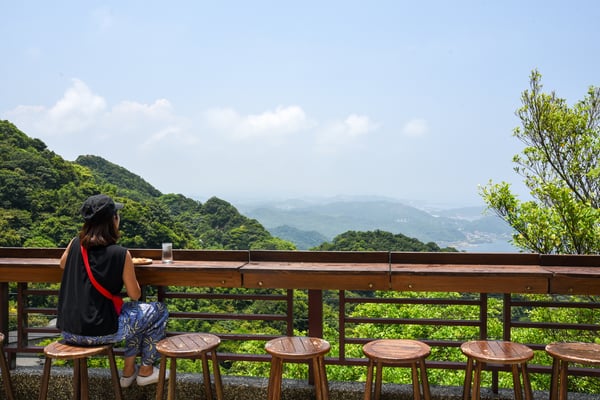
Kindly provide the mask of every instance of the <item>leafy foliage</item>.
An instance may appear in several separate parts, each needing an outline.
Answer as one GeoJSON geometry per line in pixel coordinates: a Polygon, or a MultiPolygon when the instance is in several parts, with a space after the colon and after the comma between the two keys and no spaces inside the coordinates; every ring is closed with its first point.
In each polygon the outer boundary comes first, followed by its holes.
{"type": "Polygon", "coordinates": [[[428,243],[424,243],[414,238],[410,238],[402,234],[394,234],[379,230],[365,232],[349,231],[335,237],[332,243],[323,243],[312,250],[329,251],[406,251],[429,252],[455,252],[459,250],[451,247],[441,248],[436,244],[432,242],[428,243]]]}
{"type": "Polygon", "coordinates": [[[600,254],[600,87],[590,87],[585,97],[571,108],[565,100],[552,94],[542,93],[541,76],[536,70],[530,75],[530,89],[523,92],[522,97],[523,106],[516,112],[523,126],[515,129],[514,135],[527,146],[520,155],[516,155],[513,160],[516,164],[515,171],[521,175],[534,200],[522,202],[511,192],[509,184],[503,182],[497,185],[491,182],[480,190],[483,198],[492,210],[514,228],[513,243],[524,250],[546,254],[600,254]]]}

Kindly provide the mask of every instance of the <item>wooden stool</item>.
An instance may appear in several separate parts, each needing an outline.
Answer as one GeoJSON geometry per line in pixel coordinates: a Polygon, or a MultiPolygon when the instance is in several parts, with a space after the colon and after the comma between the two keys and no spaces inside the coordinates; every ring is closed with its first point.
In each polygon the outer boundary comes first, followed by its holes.
{"type": "Polygon", "coordinates": [[[380,339],[369,342],[363,346],[363,352],[369,359],[364,398],[366,400],[370,400],[372,395],[373,370],[376,368],[375,386],[375,400],[380,400],[382,381],[382,371],[383,365],[397,366],[406,365],[410,365],[412,370],[413,398],[419,400],[421,399],[421,386],[422,385],[424,399],[429,400],[431,398],[425,363],[425,358],[429,356],[431,352],[430,346],[422,342],[414,340],[394,339],[380,339]],[[419,375],[418,370],[420,368],[421,384],[419,384],[419,375]]]}
{"type": "Polygon", "coordinates": [[[272,357],[267,398],[269,400],[280,400],[281,394],[283,360],[311,360],[314,376],[316,400],[328,400],[329,396],[329,392],[324,360],[324,355],[330,351],[330,343],[323,339],[314,337],[287,337],[287,336],[270,340],[265,345],[265,349],[272,357]]]}
{"type": "Polygon", "coordinates": [[[216,392],[216,396],[218,400],[223,400],[223,391],[218,360],[217,362],[216,349],[220,343],[220,338],[215,335],[207,333],[192,333],[178,335],[166,338],[160,341],[157,345],[157,349],[161,356],[159,379],[157,387],[156,396],[157,400],[162,400],[163,396],[167,358],[170,358],[170,374],[168,388],[168,400],[175,400],[176,370],[176,358],[200,358],[202,362],[205,392],[207,400],[211,400],[212,396],[211,381],[207,355],[210,351],[213,366],[213,370],[216,392]]]}
{"type": "Polygon", "coordinates": [[[494,341],[481,340],[468,342],[461,344],[461,350],[467,357],[467,364],[466,373],[463,390],[463,399],[468,400],[471,395],[471,383],[473,372],[473,365],[475,362],[475,376],[473,380],[473,399],[480,400],[481,372],[486,363],[497,364],[511,365],[512,370],[515,399],[522,400],[522,388],[520,380],[519,367],[521,371],[526,400],[532,400],[532,391],[527,368],[527,361],[533,358],[533,351],[528,347],[522,344],[515,343],[508,341],[494,341]]]}
{"type": "Polygon", "coordinates": [[[57,341],[48,345],[44,348],[45,360],[44,368],[39,396],[40,400],[46,400],[50,375],[52,359],[73,360],[74,365],[73,384],[73,394],[75,399],[80,399],[85,400],[89,398],[87,358],[91,356],[102,354],[107,354],[109,361],[113,388],[116,400],[122,399],[122,394],[119,380],[119,376],[114,355],[112,344],[87,347],[67,344],[57,341]]]}
{"type": "Polygon", "coordinates": [[[6,397],[9,400],[14,400],[14,396],[13,392],[12,385],[10,378],[8,364],[4,352],[4,347],[3,349],[5,337],[3,333],[0,333],[0,368],[2,375],[2,379],[6,397]]]}
{"type": "Polygon", "coordinates": [[[553,365],[551,383],[550,400],[567,400],[568,386],[568,364],[569,362],[587,365],[600,365],[600,345],[593,343],[582,343],[575,342],[571,343],[553,343],[549,344],[545,347],[545,351],[553,357],[553,365]]]}

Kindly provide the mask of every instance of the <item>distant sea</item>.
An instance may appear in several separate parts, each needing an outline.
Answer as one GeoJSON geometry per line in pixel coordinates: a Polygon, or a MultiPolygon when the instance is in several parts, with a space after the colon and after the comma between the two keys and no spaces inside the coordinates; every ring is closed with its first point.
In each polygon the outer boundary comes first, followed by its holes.
{"type": "Polygon", "coordinates": [[[508,242],[508,239],[501,239],[495,241],[475,244],[469,243],[453,244],[449,244],[439,245],[442,247],[449,246],[454,247],[461,251],[477,253],[519,253],[519,249],[508,242]]]}

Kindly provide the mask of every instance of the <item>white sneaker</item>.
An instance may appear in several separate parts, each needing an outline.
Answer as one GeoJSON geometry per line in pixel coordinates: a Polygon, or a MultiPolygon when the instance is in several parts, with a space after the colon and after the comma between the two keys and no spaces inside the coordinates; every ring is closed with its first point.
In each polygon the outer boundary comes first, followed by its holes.
{"type": "Polygon", "coordinates": [[[125,377],[121,375],[120,380],[120,384],[121,388],[126,388],[130,386],[137,377],[138,375],[139,369],[138,365],[134,365],[134,372],[131,376],[127,377],[125,377]]]}
{"type": "MultiPolygon", "coordinates": [[[[159,368],[155,367],[153,367],[153,373],[147,376],[140,376],[138,373],[136,380],[137,385],[142,386],[157,383],[159,379],[159,368]]],[[[165,380],[168,380],[170,375],[169,370],[165,370],[165,380]]]]}

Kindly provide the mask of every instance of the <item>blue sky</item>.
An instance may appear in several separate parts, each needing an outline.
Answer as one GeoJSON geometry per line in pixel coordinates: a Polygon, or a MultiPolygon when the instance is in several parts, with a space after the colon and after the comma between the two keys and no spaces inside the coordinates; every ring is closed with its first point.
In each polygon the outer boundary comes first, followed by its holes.
{"type": "Polygon", "coordinates": [[[304,1],[300,2],[272,1],[31,1],[3,2],[0,29],[0,118],[9,120],[28,135],[43,140],[49,148],[69,161],[83,154],[99,155],[143,177],[163,193],[180,193],[203,200],[214,195],[226,200],[368,195],[451,205],[482,204],[477,187],[491,180],[511,182],[516,192],[527,198],[521,179],[513,170],[512,157],[523,148],[511,133],[520,123],[514,115],[533,69],[539,69],[546,92],[552,90],[572,104],[582,98],[590,85],[600,85],[600,3],[596,1],[304,1]]]}

